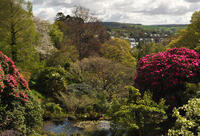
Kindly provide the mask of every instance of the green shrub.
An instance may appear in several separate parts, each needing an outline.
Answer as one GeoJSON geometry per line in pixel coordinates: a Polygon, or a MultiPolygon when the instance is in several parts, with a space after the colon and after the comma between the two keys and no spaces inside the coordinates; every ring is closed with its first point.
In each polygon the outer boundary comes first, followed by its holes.
{"type": "Polygon", "coordinates": [[[112,119],[114,124],[113,126],[117,131],[116,130],[116,135],[122,135],[125,131],[127,136],[129,135],[131,136],[133,133],[138,136],[148,136],[155,135],[159,134],[160,125],[167,117],[165,110],[166,109],[165,102],[162,98],[159,103],[157,103],[152,100],[152,96],[149,92],[145,92],[143,96],[141,94],[138,89],[137,89],[133,87],[129,87],[130,96],[126,104],[121,105],[119,108],[116,108],[117,104],[115,102],[115,104],[112,115],[112,119]]]}
{"type": "Polygon", "coordinates": [[[87,110],[90,106],[94,105],[95,102],[94,99],[85,94],[84,95],[80,95],[80,94],[73,92],[71,92],[66,94],[64,93],[60,93],[60,94],[57,98],[63,107],[69,112],[73,113],[75,116],[75,113],[79,113],[88,112],[87,110]]]}
{"type": "Polygon", "coordinates": [[[73,81],[76,83],[82,83],[89,85],[92,89],[92,91],[98,91],[96,92],[101,93],[105,90],[108,94],[108,99],[112,99],[113,94],[120,96],[124,96],[124,86],[131,84],[133,80],[135,69],[125,66],[119,63],[116,63],[108,59],[103,58],[99,57],[94,57],[92,58],[86,58],[80,61],[78,61],[71,65],[70,75],[71,79],[67,79],[73,81]]]}
{"type": "Polygon", "coordinates": [[[45,112],[44,113],[44,118],[47,119],[51,119],[55,121],[62,120],[63,120],[64,117],[65,119],[65,115],[62,108],[58,105],[60,104],[56,104],[52,102],[48,102],[43,104],[44,105],[43,107],[45,112]]]}
{"type": "Polygon", "coordinates": [[[82,119],[96,119],[102,116],[102,114],[105,114],[110,106],[108,105],[110,105],[107,99],[108,95],[109,94],[105,91],[103,91],[100,93],[92,88],[90,85],[83,83],[75,83],[77,84],[72,84],[68,86],[68,92],[66,93],[60,93],[60,94],[56,96],[57,101],[60,103],[63,108],[64,109],[69,113],[67,114],[71,114],[77,118],[82,119]]]}
{"type": "Polygon", "coordinates": [[[184,105],[183,106],[178,108],[174,108],[173,112],[173,116],[177,118],[176,119],[175,126],[171,129],[169,129],[168,134],[170,136],[195,136],[200,135],[200,120],[199,122],[200,114],[200,99],[198,98],[194,98],[190,100],[189,99],[188,104],[184,105]]]}
{"type": "Polygon", "coordinates": [[[186,89],[184,93],[184,97],[187,101],[189,98],[194,98],[195,97],[199,98],[200,96],[200,82],[196,83],[186,83],[186,89]]]}
{"type": "Polygon", "coordinates": [[[41,72],[37,78],[36,85],[37,90],[38,90],[43,94],[47,96],[54,97],[54,95],[60,92],[66,92],[67,88],[66,77],[66,73],[64,69],[59,67],[57,68],[52,67],[48,67],[41,71],[41,72]]]}
{"type": "Polygon", "coordinates": [[[5,102],[7,103],[1,101],[5,101],[1,96],[0,109],[0,126],[1,124],[0,130],[2,131],[11,129],[17,132],[17,135],[27,135],[34,134],[38,131],[39,131],[42,125],[42,119],[43,111],[39,103],[33,99],[31,92],[29,92],[29,100],[26,104],[20,103],[20,102],[13,99],[13,101],[5,102]]]}

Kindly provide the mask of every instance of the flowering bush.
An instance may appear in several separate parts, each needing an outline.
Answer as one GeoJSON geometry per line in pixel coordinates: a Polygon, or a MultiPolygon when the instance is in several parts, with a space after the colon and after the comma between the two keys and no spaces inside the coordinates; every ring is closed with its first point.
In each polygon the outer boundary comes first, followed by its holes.
{"type": "Polygon", "coordinates": [[[149,89],[155,91],[164,91],[178,89],[183,86],[185,82],[198,82],[200,73],[200,58],[198,54],[194,50],[183,48],[174,48],[163,52],[147,55],[139,60],[138,64],[137,73],[135,80],[136,85],[141,89],[149,89]]]}
{"type": "Polygon", "coordinates": [[[40,105],[35,99],[33,95],[29,89],[26,81],[20,74],[13,61],[1,52],[0,53],[0,133],[3,131],[8,132],[10,132],[6,130],[14,130],[12,131],[16,133],[16,135],[36,135],[36,134],[40,129],[42,125],[42,119],[43,111],[40,105]]]}
{"type": "Polygon", "coordinates": [[[0,53],[0,95],[7,97],[8,96],[13,96],[17,98],[21,98],[24,102],[27,102],[28,100],[28,96],[26,91],[28,90],[28,85],[26,81],[20,74],[13,61],[1,52],[0,53]]]}

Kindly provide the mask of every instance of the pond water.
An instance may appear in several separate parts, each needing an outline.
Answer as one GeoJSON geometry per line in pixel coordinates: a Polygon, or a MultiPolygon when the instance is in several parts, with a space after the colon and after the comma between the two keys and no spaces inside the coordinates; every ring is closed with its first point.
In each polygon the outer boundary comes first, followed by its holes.
{"type": "Polygon", "coordinates": [[[111,136],[110,126],[110,122],[108,121],[103,120],[101,121],[85,121],[75,122],[73,123],[67,119],[65,119],[62,123],[58,124],[52,123],[54,122],[48,122],[43,126],[43,130],[45,131],[52,132],[56,134],[66,134],[66,136],[69,136],[73,134],[87,135],[87,136],[91,134],[93,136],[93,135],[98,136],[98,135],[103,136],[111,136]],[[88,133],[89,131],[90,133],[90,134],[88,133]]]}

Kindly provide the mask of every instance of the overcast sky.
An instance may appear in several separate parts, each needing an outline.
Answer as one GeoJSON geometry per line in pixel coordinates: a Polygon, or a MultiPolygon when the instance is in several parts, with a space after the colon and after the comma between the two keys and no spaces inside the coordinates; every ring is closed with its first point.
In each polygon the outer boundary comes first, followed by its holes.
{"type": "Polygon", "coordinates": [[[111,22],[134,23],[139,23],[147,25],[154,24],[189,24],[191,16],[193,12],[200,9],[200,0],[31,0],[33,4],[33,9],[34,15],[39,17],[43,19],[50,20],[52,23],[57,13],[62,12],[66,14],[71,14],[71,9],[76,5],[82,6],[89,9],[102,21],[111,22]]]}

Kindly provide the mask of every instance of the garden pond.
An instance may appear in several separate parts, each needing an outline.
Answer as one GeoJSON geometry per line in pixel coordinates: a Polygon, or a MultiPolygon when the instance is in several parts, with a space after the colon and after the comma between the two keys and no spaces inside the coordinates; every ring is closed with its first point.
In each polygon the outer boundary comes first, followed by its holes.
{"type": "Polygon", "coordinates": [[[43,127],[43,131],[45,131],[56,134],[60,134],[68,136],[74,135],[76,134],[84,136],[110,136],[112,135],[110,121],[103,120],[97,121],[84,121],[74,122],[67,119],[66,118],[63,122],[58,124],[53,122],[46,122],[43,127]]]}

